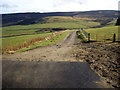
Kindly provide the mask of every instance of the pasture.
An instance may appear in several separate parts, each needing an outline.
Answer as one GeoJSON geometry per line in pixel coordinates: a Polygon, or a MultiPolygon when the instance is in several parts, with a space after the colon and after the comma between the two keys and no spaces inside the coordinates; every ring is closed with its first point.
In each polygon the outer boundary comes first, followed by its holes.
{"type": "Polygon", "coordinates": [[[90,33],[90,36],[91,40],[100,41],[111,41],[113,38],[113,34],[116,34],[116,41],[120,41],[119,36],[120,32],[118,28],[120,27],[118,26],[108,26],[106,27],[98,28],[94,28],[86,29],[84,30],[88,33],[90,33]]]}
{"type": "MultiPolygon", "coordinates": [[[[44,46],[54,44],[60,40],[61,40],[61,38],[65,37],[69,31],[65,31],[64,33],[56,35],[56,37],[54,37],[49,40],[45,40],[45,38],[53,35],[53,33],[57,32],[53,30],[51,30],[55,28],[60,29],[58,28],[65,29],[70,29],[71,31],[75,29],[83,28],[87,28],[97,26],[101,25],[100,24],[99,22],[94,22],[90,20],[92,19],[85,18],[69,17],[63,17],[59,16],[55,17],[56,16],[52,17],[47,17],[43,18],[44,23],[40,23],[27,25],[16,25],[4,27],[2,27],[2,40],[3,40],[2,44],[3,48],[2,46],[2,51],[6,53],[6,52],[13,51],[23,51],[27,50],[41,46],[44,46]],[[39,43],[39,44],[37,43],[38,41],[39,43]],[[43,42],[40,42],[41,41],[43,42]]],[[[40,22],[39,20],[36,22],[40,22]]],[[[56,33],[61,33],[59,32],[58,32],[56,33]]]]}
{"type": "Polygon", "coordinates": [[[28,35],[24,35],[12,37],[6,37],[2,39],[3,41],[2,45],[4,49],[5,48],[9,46],[13,46],[16,45],[14,46],[19,45],[34,38],[43,38],[53,33],[44,33],[42,34],[28,35]]]}
{"type": "Polygon", "coordinates": [[[4,27],[2,29],[3,33],[2,31],[2,36],[10,36],[14,35],[29,34],[33,34],[37,32],[35,31],[41,31],[41,29],[46,28],[52,28],[50,29],[54,28],[58,28],[69,29],[87,28],[97,26],[101,25],[100,24],[99,22],[95,22],[91,21],[90,20],[85,18],[84,20],[79,18],[66,17],[62,17],[58,16],[60,17],[49,17],[43,18],[46,20],[42,20],[46,23],[42,23],[27,25],[16,25],[4,27]]]}
{"type": "MultiPolygon", "coordinates": [[[[91,40],[96,40],[103,41],[104,39],[108,37],[109,40],[109,38],[111,39],[114,33],[117,35],[117,39],[118,37],[118,27],[116,26],[109,26],[101,28],[92,28],[92,27],[101,25],[100,24],[99,22],[95,22],[91,21],[94,19],[85,18],[71,17],[67,17],[55,16],[53,17],[47,17],[43,18],[44,23],[40,23],[27,25],[16,25],[4,27],[2,27],[2,37],[1,39],[3,40],[2,45],[3,46],[2,49],[4,53],[11,51],[24,51],[35,48],[41,46],[45,46],[57,43],[59,41],[65,37],[68,33],[73,30],[79,30],[80,28],[84,28],[86,32],[90,33],[91,35],[91,40]],[[60,29],[58,28],[65,29],[69,29],[70,31],[65,31],[66,32],[60,31],[50,31],[55,28],[60,29]],[[49,40],[45,40],[46,37],[50,37],[55,33],[59,33],[54,37],[50,38],[49,40]],[[43,30],[44,29],[46,30],[43,30]]],[[[81,37],[83,37],[82,35],[81,37]]],[[[38,21],[39,23],[39,20],[38,21]]]]}

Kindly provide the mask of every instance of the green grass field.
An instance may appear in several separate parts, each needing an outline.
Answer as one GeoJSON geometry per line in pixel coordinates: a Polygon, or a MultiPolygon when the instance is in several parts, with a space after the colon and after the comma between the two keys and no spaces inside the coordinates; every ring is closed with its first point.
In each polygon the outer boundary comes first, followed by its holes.
{"type": "Polygon", "coordinates": [[[25,47],[24,51],[25,50],[33,48],[40,46],[44,46],[56,43],[58,41],[65,36],[68,32],[67,32],[60,36],[56,37],[55,38],[53,41],[48,40],[43,42],[39,44],[34,45],[32,45],[35,44],[34,43],[39,41],[42,38],[44,38],[52,34],[53,32],[54,34],[54,30],[52,33],[49,29],[48,31],[49,33],[42,32],[43,27],[44,28],[48,29],[47,28],[53,29],[51,28],[61,28],[68,29],[83,28],[87,28],[100,25],[98,22],[92,22],[91,19],[85,18],[69,17],[62,17],[58,16],[56,17],[48,17],[44,18],[43,22],[44,21],[46,21],[42,24],[38,24],[24,25],[16,25],[4,27],[2,27],[2,37],[3,35],[2,40],[3,40],[2,44],[3,48],[2,46],[3,51],[8,51],[12,50],[10,51],[18,50],[20,50],[16,48],[20,48],[21,50],[21,47],[25,47]],[[30,35],[23,35],[25,34],[32,34],[30,35]],[[4,37],[6,36],[13,36],[11,37],[4,37]],[[31,45],[34,46],[29,47],[27,47],[31,45]],[[28,44],[23,44],[25,43],[30,43],[28,44]],[[38,31],[40,32],[35,32],[38,31]]]}
{"type": "Polygon", "coordinates": [[[24,35],[12,37],[6,37],[1,40],[3,40],[2,44],[3,48],[2,46],[3,49],[8,47],[9,45],[9,47],[12,46],[17,46],[26,42],[27,41],[32,39],[33,38],[39,38],[37,37],[42,38],[43,38],[53,33],[44,33],[42,34],[28,35],[24,35]]]}
{"type": "Polygon", "coordinates": [[[21,34],[29,34],[36,33],[36,31],[41,30],[43,28],[62,28],[67,29],[82,28],[87,28],[95,26],[99,26],[101,24],[97,22],[93,22],[87,19],[74,18],[70,17],[49,17],[46,22],[47,23],[39,24],[23,25],[18,25],[3,27],[2,30],[2,35],[5,36],[9,36],[21,34]]]}
{"type": "MultiPolygon", "coordinates": [[[[19,51],[23,51],[28,50],[39,47],[40,46],[45,46],[49,45],[54,44],[61,40],[71,31],[75,29],[85,28],[85,31],[89,33],[91,33],[91,39],[94,40],[103,41],[105,39],[112,39],[113,34],[116,33],[117,37],[117,41],[118,39],[118,26],[109,26],[101,28],[91,28],[90,27],[98,26],[101,24],[98,22],[92,22],[92,19],[86,18],[68,17],[55,16],[51,17],[45,17],[44,20],[45,22],[43,24],[39,24],[23,25],[16,25],[4,27],[2,27],[2,36],[0,36],[2,40],[2,48],[4,52],[13,51],[15,50],[19,51]],[[42,32],[41,30],[44,28],[50,28],[50,29],[54,28],[58,28],[71,29],[70,31],[68,30],[61,34],[56,36],[49,40],[44,40],[42,39],[51,35],[53,35],[54,31],[52,32],[48,30],[48,32],[42,32]],[[3,36],[12,36],[10,37],[1,37],[3,36]],[[25,34],[32,34],[30,35],[23,35],[25,34]],[[42,42],[38,42],[41,40],[42,40],[42,42]],[[40,32],[36,32],[36,31],[40,31],[40,32]],[[90,28],[90,29],[86,29],[89,28],[90,28]],[[18,35],[20,36],[17,36],[18,35]]],[[[80,37],[83,38],[84,34],[83,36],[82,33],[80,37]]],[[[113,22],[110,23],[114,23],[114,20],[113,22]]]]}
{"type": "Polygon", "coordinates": [[[85,31],[91,34],[91,40],[104,41],[108,41],[106,40],[111,41],[113,38],[113,34],[116,34],[116,40],[119,41],[120,41],[118,38],[118,37],[120,33],[119,29],[117,28],[120,26],[109,26],[101,28],[97,28],[91,29],[93,28],[87,29],[85,29],[85,31]]]}
{"type": "MultiPolygon", "coordinates": [[[[13,30],[11,31],[18,30],[32,30],[42,28],[72,28],[70,29],[75,28],[79,28],[86,27],[86,28],[99,25],[99,23],[93,22],[89,22],[83,21],[85,22],[81,21],[78,21],[80,22],[54,22],[50,23],[40,24],[26,25],[17,25],[13,26],[3,27],[3,30],[7,30],[5,31],[13,30]]],[[[4,35],[4,31],[3,32],[4,35]]]]}

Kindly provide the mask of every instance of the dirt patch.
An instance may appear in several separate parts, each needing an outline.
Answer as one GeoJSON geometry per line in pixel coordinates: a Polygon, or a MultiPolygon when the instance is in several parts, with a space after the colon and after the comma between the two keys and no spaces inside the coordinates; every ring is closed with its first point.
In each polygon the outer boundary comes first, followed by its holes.
{"type": "Polygon", "coordinates": [[[117,88],[120,87],[120,83],[119,82],[120,78],[119,74],[120,76],[120,55],[119,57],[120,53],[120,45],[117,43],[105,43],[101,42],[103,43],[86,43],[88,44],[82,43],[78,43],[79,47],[78,45],[77,48],[73,53],[76,58],[78,58],[78,60],[84,60],[88,62],[90,66],[101,78],[103,80],[107,83],[113,87],[117,88]]]}

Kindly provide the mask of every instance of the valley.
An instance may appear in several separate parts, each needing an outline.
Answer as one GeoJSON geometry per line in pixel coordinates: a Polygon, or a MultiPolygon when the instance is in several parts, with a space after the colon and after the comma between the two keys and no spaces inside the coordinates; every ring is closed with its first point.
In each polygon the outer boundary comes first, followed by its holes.
{"type": "Polygon", "coordinates": [[[120,40],[119,35],[119,25],[116,25],[117,19],[117,11],[90,11],[86,12],[66,12],[46,13],[48,14],[42,13],[32,13],[30,14],[26,13],[7,15],[3,15],[3,20],[2,35],[0,39],[2,40],[2,53],[3,75],[3,88],[14,88],[18,87],[31,88],[61,88],[59,87],[66,88],[107,88],[118,88],[120,84],[119,83],[119,74],[120,65],[119,58],[120,43],[119,45],[120,40]],[[88,35],[84,35],[90,33],[90,40],[88,43],[88,35]],[[115,40],[113,43],[114,35],[115,34],[115,40]],[[10,20],[15,17],[16,19],[10,20]]]}

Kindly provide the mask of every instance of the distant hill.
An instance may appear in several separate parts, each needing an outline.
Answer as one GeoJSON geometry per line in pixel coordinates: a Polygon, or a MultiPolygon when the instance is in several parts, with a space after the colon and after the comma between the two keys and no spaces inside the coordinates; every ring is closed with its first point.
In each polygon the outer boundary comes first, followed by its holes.
{"type": "Polygon", "coordinates": [[[87,18],[91,18],[92,20],[92,21],[96,22],[100,22],[100,24],[104,26],[113,21],[113,20],[118,18],[118,11],[110,10],[100,10],[98,11],[94,11],[78,12],[59,12],[43,13],[22,13],[6,14],[2,14],[2,25],[4,26],[19,25],[27,25],[31,24],[44,23],[46,22],[44,18],[46,17],[57,16],[68,16],[72,17],[87,18]]]}

